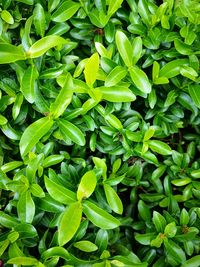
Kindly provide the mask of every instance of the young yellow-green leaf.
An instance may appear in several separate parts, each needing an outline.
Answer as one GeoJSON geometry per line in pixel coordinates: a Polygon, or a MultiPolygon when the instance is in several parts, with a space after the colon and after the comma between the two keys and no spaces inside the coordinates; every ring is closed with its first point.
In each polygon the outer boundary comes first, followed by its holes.
{"type": "Polygon", "coordinates": [[[20,195],[17,205],[17,209],[18,215],[22,223],[32,223],[35,213],[35,205],[33,200],[29,191],[27,191],[21,194],[20,195]]]}
{"type": "Polygon", "coordinates": [[[97,74],[99,70],[99,57],[98,53],[94,53],[88,60],[85,65],[84,75],[85,75],[86,84],[90,87],[92,87],[97,78],[97,74]]]}
{"type": "Polygon", "coordinates": [[[94,192],[97,182],[96,175],[94,171],[92,170],[87,172],[86,172],[81,179],[80,183],[78,187],[77,194],[77,198],[80,202],[83,198],[87,198],[94,192]]]}
{"type": "Polygon", "coordinates": [[[35,184],[32,184],[30,188],[30,192],[31,192],[33,196],[41,198],[45,197],[45,194],[42,188],[39,184],[33,183],[35,184]]]}
{"type": "Polygon", "coordinates": [[[33,13],[33,23],[35,27],[36,33],[36,34],[41,36],[42,37],[43,37],[45,32],[46,22],[45,14],[43,6],[39,3],[38,2],[35,6],[33,13]]]}
{"type": "Polygon", "coordinates": [[[175,103],[177,96],[178,98],[178,94],[177,90],[171,90],[167,95],[167,97],[164,103],[164,107],[168,107],[175,103]]]}
{"type": "Polygon", "coordinates": [[[33,64],[26,69],[21,82],[21,88],[20,88],[23,95],[28,102],[32,104],[34,102],[35,98],[35,91],[36,81],[38,77],[38,73],[36,68],[33,64]]]}
{"type": "Polygon", "coordinates": [[[185,44],[185,43],[178,39],[177,38],[174,42],[175,49],[181,54],[184,55],[189,55],[193,54],[193,52],[190,45],[185,44]]]}
{"type": "Polygon", "coordinates": [[[20,144],[19,144],[21,156],[24,157],[27,153],[31,151],[31,150],[42,137],[50,130],[53,125],[53,120],[50,118],[48,117],[44,117],[40,119],[29,125],[28,128],[26,128],[20,140],[20,144]]]}
{"type": "Polygon", "coordinates": [[[82,251],[87,252],[93,252],[97,250],[98,248],[95,244],[89,241],[85,240],[81,240],[81,241],[76,242],[72,245],[82,251]]]}
{"type": "Polygon", "coordinates": [[[4,9],[1,13],[1,17],[6,23],[10,24],[14,24],[14,20],[12,16],[9,11],[5,10],[4,9]]]}
{"type": "Polygon", "coordinates": [[[113,114],[108,114],[106,115],[105,116],[105,120],[113,127],[118,130],[124,129],[123,128],[121,121],[113,114]]]}
{"type": "Polygon", "coordinates": [[[59,154],[57,155],[58,154],[55,154],[51,155],[44,159],[42,166],[45,168],[49,167],[53,165],[55,165],[63,161],[65,157],[64,156],[59,154]]]}
{"type": "Polygon", "coordinates": [[[169,62],[162,67],[160,71],[160,75],[159,76],[163,77],[170,78],[174,77],[180,74],[180,67],[186,65],[188,65],[188,59],[176,59],[174,60],[173,60],[169,62]]]}
{"type": "Polygon", "coordinates": [[[107,12],[108,16],[112,16],[120,7],[123,1],[124,0],[111,0],[109,1],[108,14],[107,12]]]}
{"type": "Polygon", "coordinates": [[[3,240],[5,241],[1,241],[0,254],[0,258],[5,252],[5,251],[8,247],[10,243],[11,242],[7,239],[3,240]]]}
{"type": "Polygon", "coordinates": [[[2,43],[0,43],[0,64],[6,64],[18,61],[19,60],[24,60],[26,59],[26,55],[25,54],[20,47],[15,46],[10,44],[2,43]]]}
{"type": "Polygon", "coordinates": [[[13,161],[9,162],[1,166],[0,169],[5,173],[18,168],[19,167],[23,165],[23,162],[21,161],[13,161]]]}
{"type": "Polygon", "coordinates": [[[102,176],[105,181],[107,177],[107,166],[105,160],[106,159],[101,159],[97,157],[93,157],[92,159],[95,165],[95,167],[102,170],[102,176]]]}
{"type": "Polygon", "coordinates": [[[67,205],[75,202],[76,200],[76,194],[72,191],[68,189],[63,186],[58,184],[52,180],[51,180],[46,176],[44,177],[45,185],[46,189],[51,197],[57,201],[59,202],[67,205]]]}
{"type": "Polygon", "coordinates": [[[157,140],[150,140],[149,139],[148,144],[151,150],[158,153],[158,154],[165,155],[171,155],[172,151],[168,144],[165,143],[161,141],[157,140]]]}
{"type": "Polygon", "coordinates": [[[4,116],[0,114],[0,125],[5,125],[8,121],[4,116]]]}
{"type": "MultiPolygon", "coordinates": [[[[105,82],[105,86],[108,87],[113,86],[120,82],[126,75],[127,73],[127,69],[121,66],[118,66],[116,67],[110,72],[106,78],[105,82]]],[[[123,96],[123,92],[121,95],[123,96]]]]}
{"type": "Polygon", "coordinates": [[[194,81],[196,80],[196,77],[198,77],[198,73],[191,67],[187,66],[182,66],[180,69],[180,73],[181,75],[190,79],[194,81]]]}
{"type": "Polygon", "coordinates": [[[12,110],[12,116],[15,121],[20,112],[21,106],[23,102],[23,95],[24,94],[21,93],[17,94],[12,110]]]}
{"type": "Polygon", "coordinates": [[[58,240],[59,246],[63,246],[72,239],[78,229],[79,228],[82,216],[82,207],[81,203],[77,202],[70,204],[70,206],[66,208],[66,209],[63,213],[60,221],[58,225],[58,240]]]}
{"type": "Polygon", "coordinates": [[[80,7],[80,4],[70,0],[62,3],[59,8],[57,8],[55,12],[52,15],[52,20],[56,22],[63,22],[71,18],[77,11],[80,7]]]}
{"type": "Polygon", "coordinates": [[[100,55],[102,57],[106,57],[110,58],[109,54],[109,50],[108,52],[107,50],[101,43],[97,42],[95,42],[95,47],[97,51],[100,55]]]}
{"type": "Polygon", "coordinates": [[[68,138],[72,140],[75,143],[81,146],[84,146],[86,141],[85,138],[85,137],[81,130],[76,126],[70,122],[66,120],[62,119],[59,119],[58,122],[59,128],[63,137],[67,139],[68,138]]]}
{"type": "Polygon", "coordinates": [[[85,201],[83,204],[83,211],[84,213],[91,222],[98,227],[102,228],[103,229],[112,229],[117,227],[120,225],[120,221],[96,205],[89,201],[85,201]]]}
{"type": "Polygon", "coordinates": [[[127,67],[131,67],[133,62],[132,57],[133,50],[132,52],[132,46],[129,40],[125,34],[121,31],[118,30],[115,37],[117,48],[124,62],[127,67]]]}
{"type": "Polygon", "coordinates": [[[188,90],[191,97],[193,101],[197,108],[198,107],[200,110],[200,86],[197,84],[191,84],[188,86],[188,90]]]}
{"type": "Polygon", "coordinates": [[[194,170],[191,172],[191,176],[197,179],[198,178],[200,178],[200,169],[196,169],[198,170],[194,170]]]}
{"type": "Polygon", "coordinates": [[[200,255],[197,255],[193,257],[184,262],[181,266],[182,267],[199,267],[200,259],[200,255]]]}
{"type": "Polygon", "coordinates": [[[153,136],[155,132],[155,131],[154,127],[149,127],[149,128],[145,133],[143,140],[144,142],[148,140],[152,137],[153,137],[153,136]]]}
{"type": "Polygon", "coordinates": [[[164,233],[164,230],[166,226],[166,221],[164,217],[159,213],[156,211],[154,211],[153,214],[153,222],[158,233],[164,233]]]}
{"type": "Polygon", "coordinates": [[[140,58],[142,54],[142,38],[139,36],[138,36],[134,38],[133,43],[133,49],[132,54],[133,52],[133,64],[135,65],[138,61],[140,58]]]}
{"type": "Polygon", "coordinates": [[[159,76],[160,66],[158,62],[156,61],[155,60],[153,64],[152,75],[152,80],[155,81],[159,76]]]}
{"type": "Polygon", "coordinates": [[[142,92],[147,94],[151,92],[152,88],[148,78],[144,71],[140,69],[136,66],[133,66],[129,68],[129,72],[132,80],[136,87],[142,92]]]}
{"type": "Polygon", "coordinates": [[[30,58],[36,58],[41,56],[47,52],[50,49],[56,46],[60,46],[69,42],[63,38],[59,36],[54,35],[50,35],[42,38],[34,43],[27,52],[27,57],[30,58]]]}
{"type": "Polygon", "coordinates": [[[15,257],[13,258],[7,261],[9,262],[6,263],[16,265],[30,266],[34,266],[38,264],[38,260],[34,258],[30,257],[15,257]]]}
{"type": "Polygon", "coordinates": [[[72,88],[73,90],[73,80],[70,74],[69,73],[66,75],[65,82],[58,95],[55,100],[51,105],[50,107],[50,111],[53,117],[56,118],[57,118],[63,114],[67,107],[71,102],[73,93],[72,88]]]}
{"type": "Polygon", "coordinates": [[[176,234],[177,230],[176,223],[174,222],[170,222],[172,223],[167,224],[164,230],[164,234],[169,238],[173,238],[176,234]]]}
{"type": "Polygon", "coordinates": [[[122,214],[123,210],[123,206],[121,200],[115,190],[109,185],[105,183],[103,184],[105,185],[103,185],[107,201],[109,205],[114,212],[118,214],[122,214]]]}
{"type": "Polygon", "coordinates": [[[102,94],[102,99],[106,100],[110,102],[130,102],[135,101],[136,97],[130,89],[126,87],[122,86],[114,85],[116,86],[106,87],[102,86],[97,88],[102,94]]]}

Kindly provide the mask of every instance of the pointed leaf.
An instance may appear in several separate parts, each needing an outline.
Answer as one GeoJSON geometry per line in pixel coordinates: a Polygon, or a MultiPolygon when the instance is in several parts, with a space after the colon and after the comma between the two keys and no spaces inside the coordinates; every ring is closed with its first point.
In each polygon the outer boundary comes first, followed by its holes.
{"type": "Polygon", "coordinates": [[[122,86],[114,85],[116,86],[107,87],[101,86],[103,87],[99,87],[95,88],[98,89],[102,94],[102,99],[112,102],[131,102],[137,99],[136,98],[136,97],[130,89],[126,87],[122,86]]]}
{"type": "Polygon", "coordinates": [[[25,191],[27,192],[22,193],[19,198],[17,206],[18,215],[22,223],[32,223],[35,213],[35,205],[33,200],[29,191],[25,191]]]}
{"type": "Polygon", "coordinates": [[[66,209],[63,213],[60,221],[58,227],[58,241],[60,246],[64,246],[66,243],[70,241],[75,234],[78,229],[79,228],[82,216],[82,206],[79,202],[75,202],[75,203],[70,204],[70,206],[66,208],[66,209]]]}
{"type": "Polygon", "coordinates": [[[44,117],[36,121],[30,125],[26,129],[23,134],[20,140],[20,145],[19,143],[20,148],[20,152],[22,157],[24,157],[27,153],[31,151],[31,150],[42,137],[50,130],[53,125],[53,120],[48,117],[44,117]]]}
{"type": "Polygon", "coordinates": [[[35,92],[36,80],[38,77],[38,73],[36,68],[33,64],[26,69],[26,70],[23,76],[21,83],[21,91],[23,94],[25,98],[28,102],[32,104],[34,102],[35,98],[35,92]]]}
{"type": "Polygon", "coordinates": [[[109,185],[105,183],[103,184],[105,185],[103,185],[107,201],[112,210],[118,214],[122,214],[123,210],[123,205],[120,198],[119,197],[115,190],[109,185]]]}
{"type": "Polygon", "coordinates": [[[171,155],[172,153],[172,151],[168,144],[165,143],[161,141],[157,140],[150,140],[149,139],[148,144],[151,150],[158,153],[158,154],[165,155],[171,155]]]}
{"type": "Polygon", "coordinates": [[[132,50],[133,56],[133,64],[136,64],[140,58],[142,54],[142,40],[140,36],[136,37],[135,36],[133,43],[133,52],[132,50]]]}
{"type": "Polygon", "coordinates": [[[76,201],[76,194],[72,191],[66,188],[65,187],[58,184],[52,180],[51,180],[46,176],[44,177],[45,185],[46,189],[51,197],[57,201],[59,202],[67,205],[72,203],[76,201]]]}
{"type": "Polygon", "coordinates": [[[46,36],[39,40],[34,43],[27,52],[27,56],[30,58],[36,58],[41,56],[47,52],[50,49],[56,46],[59,46],[68,43],[68,41],[63,38],[59,36],[53,35],[48,35],[50,36],[46,36]]]}
{"type": "Polygon", "coordinates": [[[98,248],[95,244],[89,241],[85,240],[80,240],[82,241],[76,242],[72,245],[82,251],[87,252],[93,252],[97,250],[98,248]]]}
{"type": "Polygon", "coordinates": [[[115,40],[116,38],[116,44],[119,52],[126,66],[128,67],[132,66],[132,46],[129,40],[125,34],[121,31],[118,30],[116,33],[115,40]]]}
{"type": "Polygon", "coordinates": [[[80,183],[78,187],[77,194],[77,198],[80,202],[83,198],[87,198],[94,192],[97,182],[96,175],[94,171],[92,170],[87,172],[86,172],[81,179],[80,183]]]}
{"type": "Polygon", "coordinates": [[[189,92],[189,93],[191,97],[194,102],[194,103],[200,110],[200,85],[196,84],[190,84],[188,88],[189,92]]]}
{"type": "Polygon", "coordinates": [[[176,76],[180,74],[180,67],[186,65],[188,65],[188,59],[176,59],[172,61],[171,61],[163,66],[160,71],[159,77],[160,76],[162,76],[167,78],[171,78],[176,76]]]}
{"type": "Polygon", "coordinates": [[[69,19],[76,13],[80,6],[80,4],[72,1],[65,1],[60,5],[52,15],[52,20],[56,22],[63,22],[69,19]]]}
{"type": "Polygon", "coordinates": [[[83,211],[89,220],[95,225],[103,229],[112,229],[117,227],[120,225],[120,221],[108,213],[91,202],[87,201],[86,200],[83,204],[83,211]]]}
{"type": "Polygon", "coordinates": [[[84,72],[86,83],[88,86],[92,87],[97,78],[97,74],[99,69],[99,57],[98,53],[94,53],[88,60],[85,65],[85,69],[84,72]]]}
{"type": "Polygon", "coordinates": [[[132,80],[136,87],[144,93],[148,94],[149,93],[151,92],[152,88],[147,76],[144,71],[143,71],[136,66],[132,66],[134,67],[129,68],[129,72],[132,80]]]}
{"type": "Polygon", "coordinates": [[[0,43],[0,64],[6,64],[18,61],[19,60],[25,60],[26,58],[26,56],[24,52],[18,47],[10,44],[0,43]]]}
{"type": "Polygon", "coordinates": [[[124,68],[120,66],[115,67],[111,72],[110,72],[106,78],[105,82],[105,86],[108,87],[113,86],[120,82],[126,75],[127,74],[127,70],[124,68]]]}
{"type": "Polygon", "coordinates": [[[30,257],[16,257],[11,259],[6,263],[16,265],[35,266],[37,263],[38,265],[38,260],[34,258],[30,257]]]}
{"type": "Polygon", "coordinates": [[[70,103],[71,103],[72,99],[73,91],[72,92],[73,86],[73,82],[72,78],[70,74],[67,74],[65,78],[65,80],[64,84],[55,100],[51,105],[50,107],[50,111],[53,117],[56,118],[57,118],[62,115],[70,103]]]}
{"type": "Polygon", "coordinates": [[[109,3],[108,12],[108,16],[112,16],[120,7],[123,1],[124,0],[110,0],[109,3]]]}
{"type": "Polygon", "coordinates": [[[44,9],[40,3],[37,3],[35,6],[33,13],[33,23],[35,27],[36,33],[36,34],[41,36],[42,37],[43,37],[45,32],[46,22],[45,16],[44,9]]]}
{"type": "Polygon", "coordinates": [[[81,146],[84,146],[86,141],[84,135],[79,128],[70,122],[66,120],[62,119],[59,119],[58,123],[60,131],[64,138],[65,140],[65,136],[67,138],[69,138],[75,143],[81,146]]]}

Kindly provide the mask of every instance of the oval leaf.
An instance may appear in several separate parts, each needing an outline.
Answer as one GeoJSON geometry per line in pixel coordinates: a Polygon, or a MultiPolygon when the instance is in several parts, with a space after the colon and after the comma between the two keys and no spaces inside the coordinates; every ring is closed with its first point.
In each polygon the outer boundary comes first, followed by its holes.
{"type": "Polygon", "coordinates": [[[33,64],[26,69],[26,70],[23,76],[21,83],[21,91],[26,99],[29,103],[33,103],[35,99],[35,92],[36,80],[38,77],[38,73],[36,68],[33,64]]]}
{"type": "Polygon", "coordinates": [[[91,242],[86,240],[82,240],[82,241],[77,242],[72,245],[82,251],[87,252],[93,252],[97,250],[98,248],[95,244],[91,242]]]}
{"type": "Polygon", "coordinates": [[[85,201],[83,204],[83,211],[89,220],[95,225],[103,229],[112,229],[117,227],[120,225],[120,221],[105,211],[94,204],[88,201],[85,201]]]}
{"type": "Polygon", "coordinates": [[[48,117],[44,117],[36,121],[30,125],[26,129],[23,134],[20,140],[20,145],[19,143],[20,148],[20,152],[22,157],[24,157],[36,144],[51,128],[53,124],[53,120],[48,117]]]}
{"type": "Polygon", "coordinates": [[[80,203],[79,202],[75,202],[75,203],[70,204],[70,206],[65,209],[67,210],[64,211],[61,219],[58,226],[58,241],[60,246],[62,246],[69,242],[75,234],[80,224],[82,216],[82,207],[80,203]]]}
{"type": "Polygon", "coordinates": [[[123,206],[121,200],[114,189],[109,185],[105,183],[103,184],[105,185],[103,185],[107,201],[112,210],[118,214],[122,214],[123,210],[123,206]]]}
{"type": "Polygon", "coordinates": [[[83,198],[87,198],[94,192],[97,182],[96,175],[94,171],[92,170],[87,172],[86,172],[81,179],[80,183],[78,187],[77,194],[77,198],[80,202],[83,198]]]}
{"type": "Polygon", "coordinates": [[[132,80],[136,87],[141,91],[146,94],[150,93],[152,88],[147,76],[144,71],[135,66],[129,68],[129,72],[132,80]]]}
{"type": "Polygon", "coordinates": [[[99,69],[99,57],[98,53],[96,53],[92,55],[88,60],[85,65],[85,68],[84,73],[86,82],[88,86],[92,87],[97,78],[97,74],[99,69]]]}
{"type": "Polygon", "coordinates": [[[80,4],[72,1],[66,1],[53,13],[52,18],[52,20],[56,22],[63,22],[69,19],[76,13],[80,6],[80,4]]]}
{"type": "Polygon", "coordinates": [[[165,155],[171,155],[172,153],[172,151],[168,144],[165,143],[161,141],[157,140],[150,140],[149,139],[148,144],[151,150],[158,153],[158,154],[165,155]]]}

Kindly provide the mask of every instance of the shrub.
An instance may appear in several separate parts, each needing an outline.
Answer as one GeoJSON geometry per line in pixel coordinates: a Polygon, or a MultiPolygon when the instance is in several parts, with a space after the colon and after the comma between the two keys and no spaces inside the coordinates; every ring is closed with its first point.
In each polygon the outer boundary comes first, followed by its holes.
{"type": "Polygon", "coordinates": [[[0,6],[0,129],[0,178],[1,200],[0,223],[0,266],[27,266],[48,267],[59,266],[92,267],[126,266],[157,267],[171,266],[194,267],[200,266],[200,238],[199,234],[200,222],[200,163],[199,153],[200,129],[200,87],[199,83],[200,27],[199,0],[164,0],[162,4],[152,0],[79,0],[48,0],[2,0],[0,6]]]}

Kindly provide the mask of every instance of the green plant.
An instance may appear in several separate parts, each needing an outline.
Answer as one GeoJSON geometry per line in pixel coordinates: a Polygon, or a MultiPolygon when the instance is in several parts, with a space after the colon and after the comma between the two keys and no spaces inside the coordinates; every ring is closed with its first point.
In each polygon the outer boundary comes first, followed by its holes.
{"type": "Polygon", "coordinates": [[[198,267],[200,260],[200,192],[199,123],[200,119],[199,48],[200,17],[198,0],[165,0],[160,4],[153,0],[79,0],[49,0],[2,0],[0,4],[0,192],[0,257],[6,266],[71,266],[82,267],[137,266],[146,267],[169,266],[198,267]]]}

